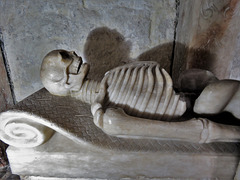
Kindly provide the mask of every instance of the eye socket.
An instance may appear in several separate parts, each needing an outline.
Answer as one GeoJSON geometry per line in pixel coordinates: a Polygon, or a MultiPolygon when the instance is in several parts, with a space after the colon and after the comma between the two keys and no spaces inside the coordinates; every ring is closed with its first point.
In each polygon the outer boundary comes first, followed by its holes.
{"type": "Polygon", "coordinates": [[[83,63],[81,56],[80,58],[80,62],[78,66],[77,73],[79,73],[81,65],[82,65],[82,61],[83,63]]]}
{"type": "Polygon", "coordinates": [[[66,60],[67,59],[71,59],[73,58],[69,55],[70,54],[64,51],[60,51],[62,52],[59,52],[62,57],[62,58],[66,60]]]}
{"type": "Polygon", "coordinates": [[[73,53],[75,56],[78,56],[74,50],[73,53]]]}

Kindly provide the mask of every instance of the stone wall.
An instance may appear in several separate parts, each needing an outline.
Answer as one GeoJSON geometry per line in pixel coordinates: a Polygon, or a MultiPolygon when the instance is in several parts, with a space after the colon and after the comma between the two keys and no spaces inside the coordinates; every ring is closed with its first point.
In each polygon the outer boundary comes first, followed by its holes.
{"type": "Polygon", "coordinates": [[[239,55],[240,43],[239,34],[240,2],[236,0],[201,0],[197,1],[179,0],[68,0],[54,0],[50,1],[44,0],[1,0],[0,5],[0,32],[5,65],[7,65],[14,99],[18,102],[43,87],[41,83],[39,74],[42,58],[50,51],[54,49],[60,49],[73,50],[91,65],[89,77],[99,81],[107,70],[134,60],[148,60],[156,61],[172,75],[174,82],[185,69],[194,68],[200,68],[210,70],[220,79],[229,78],[240,80],[240,62],[239,55]]]}
{"type": "Polygon", "coordinates": [[[230,78],[240,80],[240,58],[239,54],[240,44],[239,34],[240,20],[239,22],[240,14],[240,1],[236,0],[224,0],[220,1],[216,0],[206,0],[192,1],[182,0],[180,2],[178,24],[176,31],[176,45],[173,64],[173,79],[176,80],[180,73],[186,69],[195,68],[206,69],[212,72],[220,79],[230,78]]]}
{"type": "Polygon", "coordinates": [[[113,67],[133,60],[137,58],[141,60],[159,60],[169,72],[174,38],[174,34],[176,15],[176,4],[175,0],[105,0],[55,0],[51,1],[45,0],[40,1],[38,0],[2,0],[0,3],[0,29],[3,35],[4,49],[6,55],[6,59],[9,65],[16,101],[20,101],[41,88],[42,86],[39,75],[41,62],[44,56],[50,51],[54,49],[61,49],[74,50],[93,66],[91,66],[94,73],[96,68],[101,69],[98,74],[91,73],[90,77],[100,78],[107,70],[113,67]]]}

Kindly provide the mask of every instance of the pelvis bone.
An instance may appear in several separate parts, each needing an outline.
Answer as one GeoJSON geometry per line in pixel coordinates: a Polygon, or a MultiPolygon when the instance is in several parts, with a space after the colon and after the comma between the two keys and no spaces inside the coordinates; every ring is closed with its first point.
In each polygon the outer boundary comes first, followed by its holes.
{"type": "Polygon", "coordinates": [[[182,140],[202,143],[216,141],[237,141],[240,137],[239,133],[234,133],[238,127],[230,126],[224,126],[216,124],[205,119],[194,119],[184,122],[168,122],[179,117],[186,111],[186,103],[174,91],[172,85],[172,79],[164,69],[160,69],[159,65],[155,62],[134,62],[114,69],[106,73],[102,81],[98,82],[86,78],[88,71],[88,64],[77,63],[81,58],[74,53],[63,50],[56,50],[49,53],[43,60],[41,71],[41,76],[43,84],[52,94],[65,96],[70,95],[85,102],[90,103],[92,112],[94,119],[94,123],[105,132],[111,135],[124,137],[157,138],[182,140]],[[210,133],[209,129],[217,129],[210,133]],[[225,133],[219,133],[223,128],[225,133]]]}

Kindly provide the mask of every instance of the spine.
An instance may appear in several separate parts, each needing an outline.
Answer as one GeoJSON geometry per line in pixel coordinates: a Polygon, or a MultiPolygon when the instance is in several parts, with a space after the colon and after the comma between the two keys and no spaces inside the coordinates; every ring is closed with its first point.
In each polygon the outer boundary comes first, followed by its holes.
{"type": "Polygon", "coordinates": [[[92,80],[85,80],[80,90],[76,92],[74,92],[70,95],[73,97],[82,101],[83,102],[90,104],[92,104],[95,100],[99,91],[100,83],[96,81],[92,80]]]}

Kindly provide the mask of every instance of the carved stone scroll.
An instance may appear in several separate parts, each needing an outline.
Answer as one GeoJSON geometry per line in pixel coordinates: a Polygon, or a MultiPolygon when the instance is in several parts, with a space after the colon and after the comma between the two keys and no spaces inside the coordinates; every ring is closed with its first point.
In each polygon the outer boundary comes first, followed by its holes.
{"type": "Polygon", "coordinates": [[[9,111],[0,114],[0,139],[6,143],[13,146],[18,147],[35,147],[40,145],[47,141],[53,135],[54,131],[55,130],[53,130],[47,126],[47,121],[42,118],[32,114],[30,114],[26,112],[21,112],[9,111]]]}

